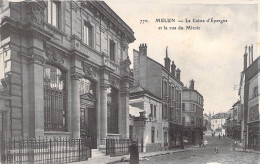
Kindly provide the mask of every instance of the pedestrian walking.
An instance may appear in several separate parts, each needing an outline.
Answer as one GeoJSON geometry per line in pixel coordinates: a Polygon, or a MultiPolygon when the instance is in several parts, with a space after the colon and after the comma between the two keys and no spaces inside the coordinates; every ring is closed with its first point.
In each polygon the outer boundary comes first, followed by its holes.
{"type": "Polygon", "coordinates": [[[133,141],[129,148],[130,150],[130,164],[139,164],[139,155],[138,146],[138,142],[135,140],[133,140],[133,141]]]}
{"type": "Polygon", "coordinates": [[[216,145],[215,149],[215,153],[218,153],[218,149],[216,145]]]}
{"type": "Polygon", "coordinates": [[[220,137],[221,137],[219,133],[219,139],[220,141],[220,137]]]}

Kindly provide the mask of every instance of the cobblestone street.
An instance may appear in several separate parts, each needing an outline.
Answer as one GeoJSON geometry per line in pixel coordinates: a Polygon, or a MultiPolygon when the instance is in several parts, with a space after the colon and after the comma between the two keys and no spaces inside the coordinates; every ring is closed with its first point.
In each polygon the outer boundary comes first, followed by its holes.
{"type": "Polygon", "coordinates": [[[183,152],[176,153],[165,155],[158,156],[148,157],[148,160],[142,161],[139,162],[142,164],[160,164],[158,163],[165,164],[167,163],[172,164],[211,164],[217,163],[226,164],[260,164],[260,154],[252,153],[245,152],[231,151],[231,142],[226,140],[222,138],[219,141],[218,137],[204,136],[204,138],[208,140],[208,145],[205,147],[194,150],[183,152]],[[220,152],[216,155],[214,150],[215,146],[217,146],[219,151],[220,152]]]}

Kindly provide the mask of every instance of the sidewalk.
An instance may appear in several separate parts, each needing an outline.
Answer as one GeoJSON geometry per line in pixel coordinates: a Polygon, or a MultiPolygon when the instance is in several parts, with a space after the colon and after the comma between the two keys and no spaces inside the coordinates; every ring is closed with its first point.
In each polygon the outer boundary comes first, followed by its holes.
{"type": "MultiPolygon", "coordinates": [[[[104,156],[97,158],[89,158],[88,161],[75,162],[74,164],[105,164],[117,162],[121,161],[122,158],[130,159],[130,155],[124,155],[122,156],[111,157],[109,156],[104,156]]],[[[145,158],[153,156],[163,155],[175,153],[188,151],[197,149],[199,147],[197,146],[191,146],[193,147],[188,147],[183,149],[171,150],[164,151],[152,152],[140,153],[139,155],[139,159],[145,158]]]]}
{"type": "MultiPolygon", "coordinates": [[[[241,152],[250,153],[260,154],[260,151],[255,151],[252,149],[246,149],[246,152],[243,148],[235,147],[235,151],[241,152]]],[[[230,138],[226,137],[223,139],[225,139],[230,142],[232,143],[236,140],[234,140],[230,138]]]]}

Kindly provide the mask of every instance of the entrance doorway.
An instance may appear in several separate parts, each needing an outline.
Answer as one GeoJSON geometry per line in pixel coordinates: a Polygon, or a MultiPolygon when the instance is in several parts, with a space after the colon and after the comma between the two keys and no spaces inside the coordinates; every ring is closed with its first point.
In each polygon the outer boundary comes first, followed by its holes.
{"type": "Polygon", "coordinates": [[[85,137],[93,139],[95,142],[95,148],[96,146],[97,131],[96,122],[96,114],[95,101],[94,97],[90,94],[85,94],[80,96],[80,100],[81,104],[80,109],[80,133],[81,137],[85,138],[85,137]]]}
{"type": "Polygon", "coordinates": [[[95,90],[95,86],[93,82],[87,79],[81,79],[80,92],[80,134],[82,138],[91,138],[93,141],[92,148],[97,148],[97,135],[96,110],[96,105],[95,90]]]}

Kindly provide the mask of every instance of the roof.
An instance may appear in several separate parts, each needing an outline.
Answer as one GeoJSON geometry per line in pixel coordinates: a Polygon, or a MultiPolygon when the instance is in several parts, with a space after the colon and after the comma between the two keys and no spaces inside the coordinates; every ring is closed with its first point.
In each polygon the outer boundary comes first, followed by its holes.
{"type": "Polygon", "coordinates": [[[203,97],[197,90],[188,88],[187,87],[183,87],[183,91],[194,91],[195,92],[203,98],[203,97]]]}
{"type": "Polygon", "coordinates": [[[88,2],[92,4],[102,13],[112,22],[122,30],[126,35],[130,43],[135,41],[134,33],[132,29],[115,13],[104,1],[88,1],[84,2],[83,0],[84,3],[88,2]]]}
{"type": "MultiPolygon", "coordinates": [[[[147,56],[147,60],[148,59],[152,61],[161,66],[163,70],[169,74],[172,78],[178,82],[183,86],[183,83],[174,76],[167,70],[166,69],[163,65],[151,58],[147,56]]],[[[138,52],[138,51],[137,50],[137,52],[138,52]]]]}
{"type": "Polygon", "coordinates": [[[155,95],[151,92],[139,86],[134,86],[136,87],[132,87],[130,90],[130,97],[135,95],[139,93],[143,94],[147,94],[157,99],[162,100],[161,97],[156,96],[158,95],[155,95]]]}
{"type": "Polygon", "coordinates": [[[238,101],[236,102],[235,103],[232,107],[237,106],[235,105],[240,104],[240,100],[236,100],[238,101]]]}
{"type": "Polygon", "coordinates": [[[137,107],[132,107],[134,106],[129,105],[129,114],[133,116],[138,117],[140,116],[140,112],[145,112],[145,110],[137,107]]]}

